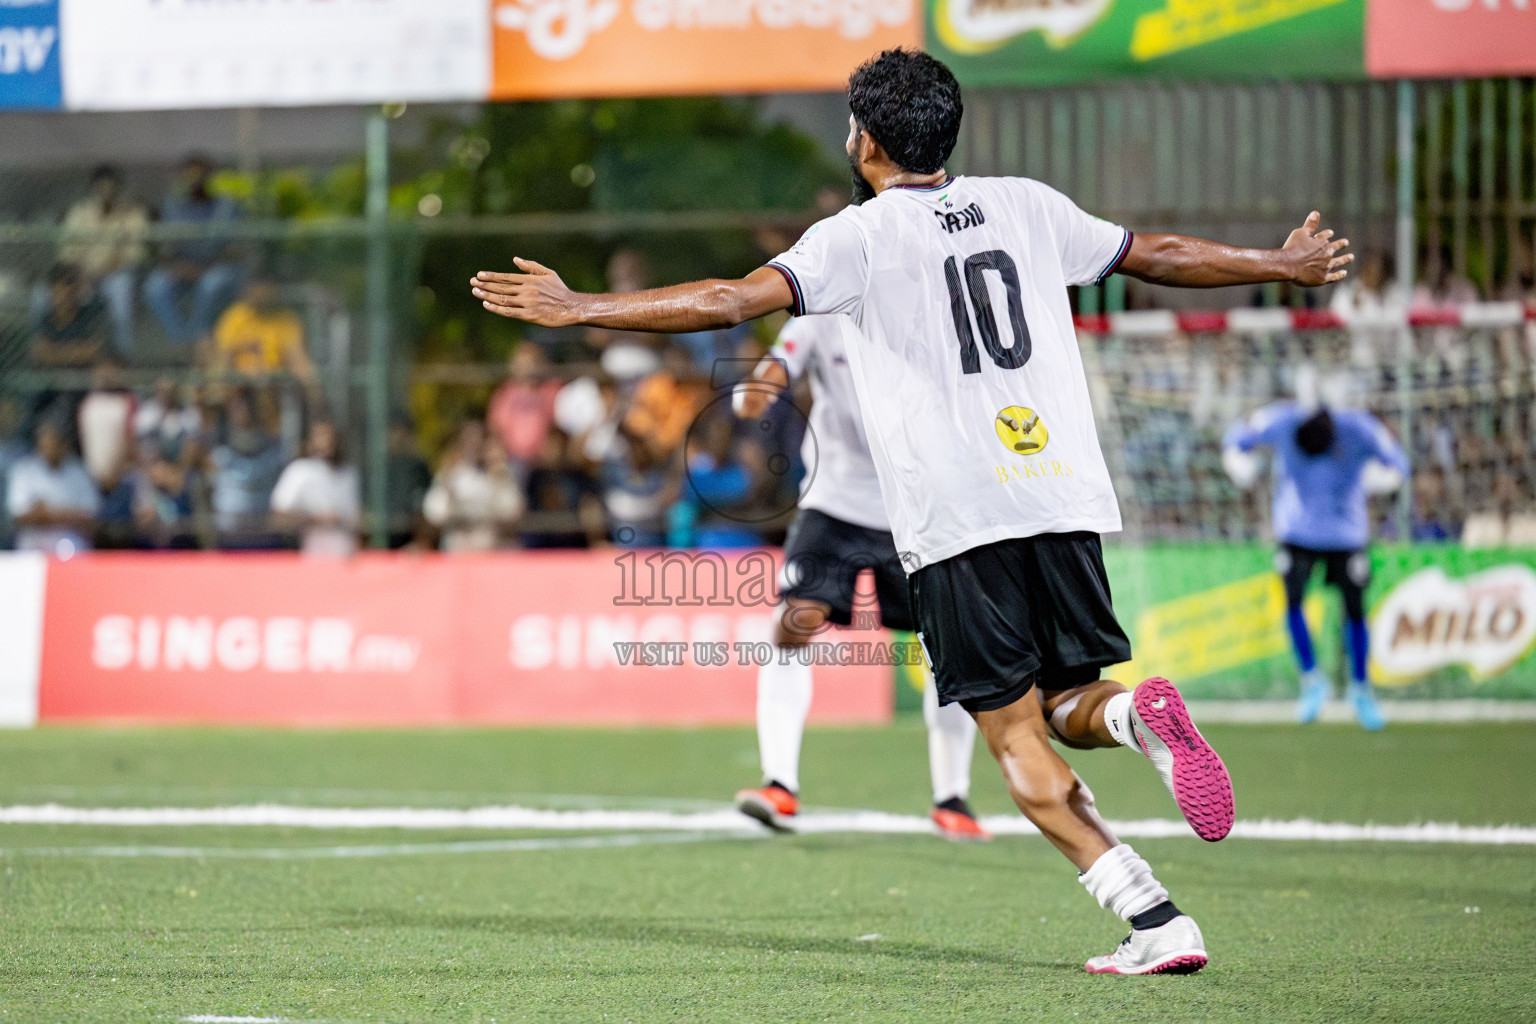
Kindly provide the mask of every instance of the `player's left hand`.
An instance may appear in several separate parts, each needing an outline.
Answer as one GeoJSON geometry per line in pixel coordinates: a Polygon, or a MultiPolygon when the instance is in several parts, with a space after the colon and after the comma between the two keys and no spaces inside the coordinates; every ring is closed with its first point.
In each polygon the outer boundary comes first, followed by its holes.
{"type": "Polygon", "coordinates": [[[1347,239],[1333,240],[1333,229],[1319,230],[1320,213],[1312,210],[1301,227],[1290,234],[1282,250],[1290,259],[1293,267],[1291,279],[1294,283],[1305,286],[1315,286],[1341,280],[1348,274],[1344,268],[1354,259],[1352,254],[1339,254],[1349,244],[1347,239]]]}
{"type": "Polygon", "coordinates": [[[489,312],[546,327],[563,327],[579,323],[578,294],[567,287],[556,272],[530,260],[515,257],[513,261],[522,273],[479,272],[471,280],[472,292],[489,312]]]}

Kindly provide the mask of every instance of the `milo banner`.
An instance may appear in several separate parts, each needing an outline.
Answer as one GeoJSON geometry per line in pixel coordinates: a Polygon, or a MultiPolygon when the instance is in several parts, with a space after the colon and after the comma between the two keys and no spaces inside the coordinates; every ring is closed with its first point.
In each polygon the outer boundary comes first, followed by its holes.
{"type": "MultiPolygon", "coordinates": [[[[1536,549],[1465,550],[1448,546],[1382,545],[1372,550],[1373,582],[1368,592],[1371,679],[1388,699],[1536,699],[1536,549]]],[[[1293,699],[1298,693],[1298,675],[1285,622],[1285,598],[1269,545],[1106,546],[1105,555],[1118,616],[1132,638],[1135,661],[1105,673],[1127,683],[1158,674],[1172,679],[1193,699],[1293,699]]],[[[1304,605],[1321,668],[1337,681],[1346,678],[1338,591],[1323,585],[1320,566],[1304,605]]],[[[897,667],[896,711],[920,710],[922,678],[914,668],[897,667]]]]}
{"type": "Polygon", "coordinates": [[[1366,0],[929,0],[927,47],[948,62],[964,85],[1056,85],[1143,76],[1214,80],[1275,78],[1331,80],[1364,78],[1363,43],[1366,0]]]}
{"type": "MultiPolygon", "coordinates": [[[[1536,699],[1536,551],[1508,549],[1466,551],[1456,547],[1382,545],[1372,551],[1374,579],[1368,593],[1372,680],[1392,697],[1536,699]]],[[[1132,638],[1136,661],[1119,675],[1128,678],[1165,674],[1197,698],[1288,698],[1297,693],[1297,674],[1284,621],[1284,595],[1267,545],[1106,548],[1117,611],[1132,638]]],[[[1320,568],[1304,608],[1324,671],[1343,677],[1341,614],[1337,591],[1323,585],[1320,568]]]]}

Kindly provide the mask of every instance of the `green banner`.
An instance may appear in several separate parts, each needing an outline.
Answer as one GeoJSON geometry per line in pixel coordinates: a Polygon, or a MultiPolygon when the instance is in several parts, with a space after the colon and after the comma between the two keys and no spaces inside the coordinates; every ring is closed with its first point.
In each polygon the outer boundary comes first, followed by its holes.
{"type": "Polygon", "coordinates": [[[1057,85],[1146,76],[1209,80],[1297,79],[1332,80],[1364,78],[1363,43],[1365,0],[928,0],[927,47],[951,66],[964,86],[1057,85]]]}
{"type": "MultiPolygon", "coordinates": [[[[1371,643],[1370,677],[1392,697],[1536,699],[1536,551],[1525,549],[1466,550],[1438,545],[1382,545],[1372,550],[1373,580],[1367,596],[1371,643]]],[[[1272,566],[1273,550],[1263,545],[1106,547],[1106,558],[1119,618],[1132,637],[1135,660],[1115,677],[1168,676],[1194,698],[1288,698],[1296,695],[1298,676],[1284,622],[1284,594],[1272,566]]],[[[1338,679],[1344,677],[1341,613],[1337,591],[1322,584],[1320,567],[1304,607],[1323,668],[1338,679]]]]}
{"type": "MultiPolygon", "coordinates": [[[[1388,698],[1449,699],[1457,698],[1536,699],[1536,549],[1465,550],[1449,545],[1381,545],[1371,550],[1373,580],[1367,593],[1372,680],[1388,698]]],[[[1117,615],[1133,642],[1134,661],[1105,673],[1127,684],[1155,675],[1172,679],[1188,697],[1199,699],[1289,699],[1297,696],[1299,676],[1286,626],[1284,589],[1273,568],[1274,549],[1266,545],[1164,545],[1137,547],[1111,544],[1104,549],[1117,615]]],[[[1323,584],[1320,565],[1304,605],[1321,668],[1342,683],[1347,677],[1338,591],[1323,584]]],[[[920,711],[923,676],[914,666],[896,667],[896,712],[920,711]]]]}

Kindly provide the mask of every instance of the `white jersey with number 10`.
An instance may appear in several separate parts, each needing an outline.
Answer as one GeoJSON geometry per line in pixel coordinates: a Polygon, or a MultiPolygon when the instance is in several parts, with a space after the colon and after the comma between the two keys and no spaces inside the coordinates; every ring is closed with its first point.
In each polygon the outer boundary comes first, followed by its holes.
{"type": "Polygon", "coordinates": [[[1129,231],[1086,214],[1059,192],[1029,179],[956,177],[930,188],[895,187],[819,223],[769,265],[783,273],[795,295],[794,314],[847,313],[860,330],[850,336],[849,357],[862,414],[897,546],[908,571],[1002,539],[1075,531],[1114,532],[1121,528],[1118,506],[1098,440],[1066,287],[1100,281],[1117,267],[1132,243],[1129,231]]]}

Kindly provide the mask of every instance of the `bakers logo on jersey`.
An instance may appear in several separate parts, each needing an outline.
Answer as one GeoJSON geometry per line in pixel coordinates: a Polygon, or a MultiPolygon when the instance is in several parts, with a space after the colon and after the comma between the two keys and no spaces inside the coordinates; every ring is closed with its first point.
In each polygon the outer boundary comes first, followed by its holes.
{"type": "Polygon", "coordinates": [[[1049,440],[1049,432],[1036,411],[1024,407],[1010,406],[997,413],[993,424],[999,439],[1010,452],[1022,455],[1036,455],[1045,448],[1049,440]]]}

